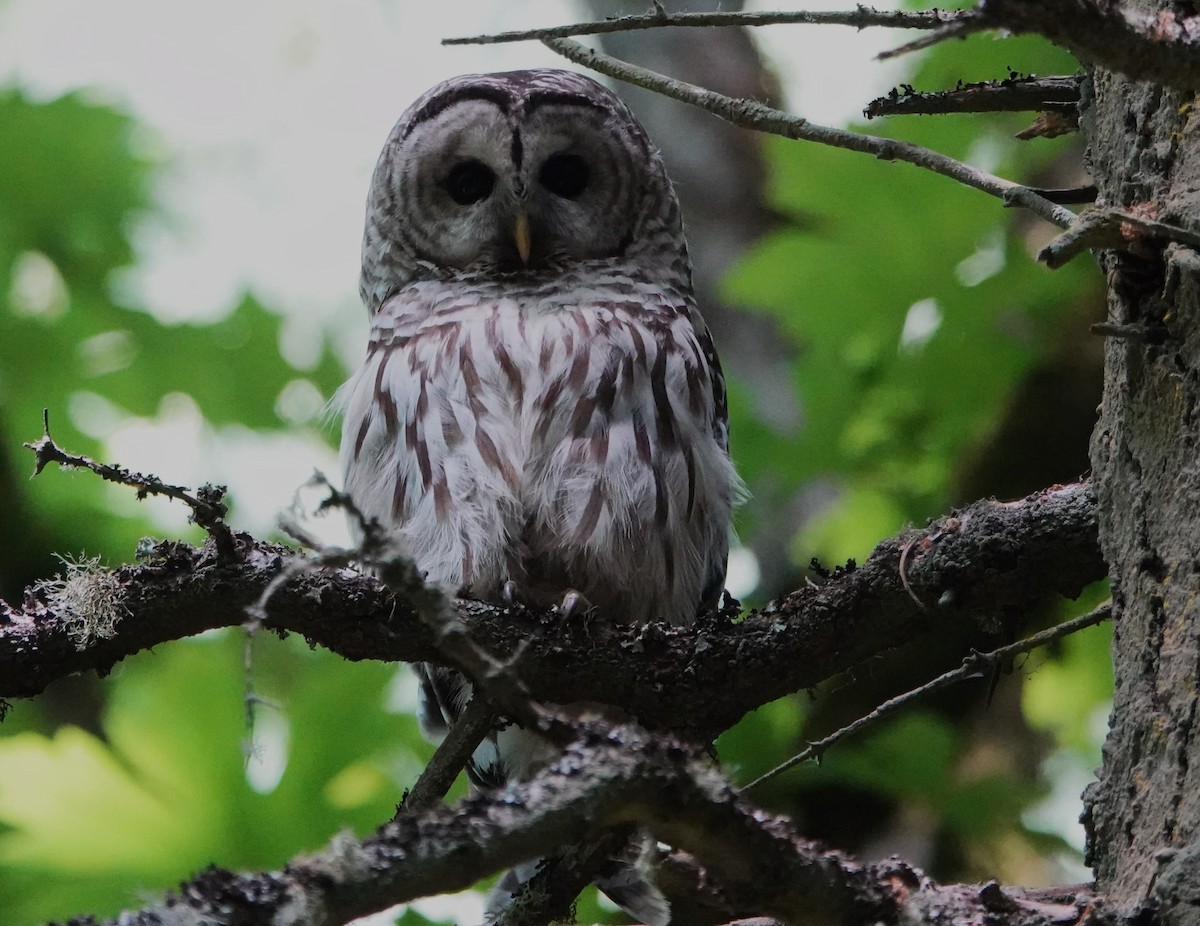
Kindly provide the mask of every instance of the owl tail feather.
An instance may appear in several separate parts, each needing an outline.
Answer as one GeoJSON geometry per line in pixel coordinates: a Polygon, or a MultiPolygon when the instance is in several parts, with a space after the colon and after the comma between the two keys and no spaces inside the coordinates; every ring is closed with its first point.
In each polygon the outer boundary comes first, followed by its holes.
{"type": "MultiPolygon", "coordinates": [[[[646,926],[669,926],[671,914],[669,901],[648,877],[649,873],[641,865],[620,863],[620,867],[597,880],[596,885],[608,897],[637,922],[646,926]]],[[[490,891],[485,904],[485,923],[493,922],[512,902],[513,898],[536,873],[541,864],[541,858],[511,868],[490,891]]]]}
{"type": "Polygon", "coordinates": [[[671,918],[670,903],[659,888],[646,877],[645,873],[631,865],[596,881],[597,887],[616,904],[639,923],[649,926],[668,926],[671,918]]]}

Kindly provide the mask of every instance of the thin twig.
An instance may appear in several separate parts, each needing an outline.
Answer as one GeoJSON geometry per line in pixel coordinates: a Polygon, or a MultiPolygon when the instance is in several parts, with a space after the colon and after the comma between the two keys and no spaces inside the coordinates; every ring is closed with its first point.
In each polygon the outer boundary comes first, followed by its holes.
{"type": "Polygon", "coordinates": [[[568,39],[553,38],[542,40],[545,45],[568,59],[613,78],[628,82],[700,108],[736,125],[771,134],[870,154],[880,159],[904,161],[947,177],[1001,199],[1006,204],[1023,206],[1055,225],[1067,229],[1075,219],[1074,213],[1043,198],[1026,186],[989,174],[939,152],[907,142],[818,125],[802,118],[749,100],[728,97],[689,83],[683,82],[594,51],[568,39]]]}
{"type": "Polygon", "coordinates": [[[893,49],[883,51],[876,55],[876,60],[882,61],[929,48],[948,40],[956,38],[962,39],[973,33],[989,27],[979,16],[976,10],[965,10],[963,18],[940,27],[933,32],[893,49]]]}
{"type": "Polygon", "coordinates": [[[495,727],[498,719],[496,712],[485,699],[476,694],[453,724],[406,798],[398,813],[432,805],[443,798],[485,735],[495,727]]]}
{"type": "Polygon", "coordinates": [[[986,653],[973,653],[964,658],[960,666],[941,675],[919,687],[883,702],[870,712],[822,739],[811,743],[802,751],[741,788],[743,794],[799,764],[812,759],[819,760],[832,745],[893,714],[902,708],[934,692],[959,682],[978,677],[986,670],[995,668],[1014,656],[1025,653],[1107,620],[1111,615],[1111,601],[1086,614],[1072,619],[1017,642],[986,653]]]}
{"type": "Polygon", "coordinates": [[[1163,337],[1146,324],[1125,324],[1105,322],[1093,323],[1088,330],[1092,334],[1123,340],[1139,342],[1153,342],[1163,337]]]}
{"type": "Polygon", "coordinates": [[[641,15],[622,16],[604,20],[528,30],[503,32],[498,34],[442,39],[442,45],[491,44],[623,32],[665,27],[685,27],[760,26],[784,24],[842,25],[861,29],[874,26],[907,29],[936,29],[978,16],[974,10],[884,11],[860,6],[851,11],[835,11],[693,12],[667,13],[660,8],[641,15]]]}
{"type": "Polygon", "coordinates": [[[223,500],[227,490],[224,486],[204,485],[194,494],[184,487],[167,484],[158,476],[138,473],[121,466],[99,463],[86,456],[67,452],[58,446],[51,437],[48,419],[48,409],[43,409],[44,432],[40,439],[23,445],[34,452],[36,458],[34,476],[39,475],[50,462],[64,467],[85,469],[108,481],[134,488],[139,501],[153,495],[181,501],[191,509],[190,520],[206,531],[213,540],[221,562],[232,562],[238,558],[231,531],[224,520],[229,510],[223,500]]]}

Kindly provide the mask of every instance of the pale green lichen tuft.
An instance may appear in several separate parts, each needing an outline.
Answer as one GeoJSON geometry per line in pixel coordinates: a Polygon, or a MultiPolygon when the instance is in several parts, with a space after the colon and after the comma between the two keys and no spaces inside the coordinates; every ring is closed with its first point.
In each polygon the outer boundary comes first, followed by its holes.
{"type": "Polygon", "coordinates": [[[73,556],[58,556],[65,567],[65,572],[38,584],[36,590],[44,597],[47,607],[58,614],[76,648],[81,650],[98,639],[109,639],[115,635],[117,624],[129,612],[122,600],[123,590],[114,572],[104,567],[99,557],[73,556]]]}

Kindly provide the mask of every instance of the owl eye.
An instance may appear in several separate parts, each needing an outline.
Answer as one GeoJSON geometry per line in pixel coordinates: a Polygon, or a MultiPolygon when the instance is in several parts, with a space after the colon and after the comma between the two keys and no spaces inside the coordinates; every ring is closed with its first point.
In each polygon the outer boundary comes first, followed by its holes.
{"type": "Polygon", "coordinates": [[[461,162],[452,167],[443,184],[446,191],[457,204],[464,206],[475,203],[487,198],[493,190],[496,178],[494,172],[480,161],[472,159],[461,162]]]}
{"type": "Polygon", "coordinates": [[[553,194],[566,199],[573,199],[579,196],[587,187],[590,177],[590,171],[587,164],[583,158],[575,154],[559,153],[550,156],[544,163],[539,173],[539,182],[553,194]]]}

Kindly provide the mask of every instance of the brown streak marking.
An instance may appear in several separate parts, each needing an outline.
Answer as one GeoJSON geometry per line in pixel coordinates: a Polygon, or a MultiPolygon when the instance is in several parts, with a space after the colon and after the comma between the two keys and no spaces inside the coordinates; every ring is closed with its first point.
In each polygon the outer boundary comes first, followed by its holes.
{"type": "Polygon", "coordinates": [[[698,415],[703,410],[704,398],[704,390],[701,381],[701,369],[688,363],[685,367],[685,375],[688,387],[689,399],[689,409],[693,415],[698,415]]]}
{"type": "Polygon", "coordinates": [[[397,473],[393,492],[392,505],[391,509],[393,518],[399,520],[403,518],[405,508],[407,487],[403,473],[397,473]]]}
{"type": "Polygon", "coordinates": [[[669,515],[669,500],[662,471],[657,466],[654,470],[655,494],[655,523],[657,530],[661,533],[665,531],[669,515]]]}
{"type": "Polygon", "coordinates": [[[632,418],[635,441],[638,456],[645,464],[650,464],[652,460],[651,448],[645,423],[639,409],[634,408],[632,418]]]}
{"type": "Polygon", "coordinates": [[[443,396],[441,403],[441,426],[443,439],[448,449],[453,449],[460,445],[463,439],[463,432],[449,400],[443,396]]]}
{"type": "Polygon", "coordinates": [[[466,387],[468,405],[472,414],[477,421],[483,418],[486,412],[486,407],[482,398],[483,389],[481,380],[476,369],[473,358],[473,354],[469,340],[464,340],[459,350],[459,361],[464,383],[466,387]]]}
{"type": "Polygon", "coordinates": [[[659,444],[665,449],[674,449],[678,444],[673,412],[666,386],[666,347],[660,342],[656,359],[651,371],[651,384],[654,401],[656,427],[659,444]]]}
{"type": "Polygon", "coordinates": [[[385,375],[388,363],[394,354],[389,350],[378,365],[374,385],[374,394],[377,404],[383,412],[387,434],[395,433],[398,421],[398,411],[394,396],[391,389],[384,386],[383,380],[385,375]]]}
{"type": "Polygon", "coordinates": [[[591,438],[591,454],[595,462],[601,466],[605,464],[607,458],[609,446],[609,432],[607,426],[601,428],[598,432],[593,434],[591,438]]]}
{"type": "Polygon", "coordinates": [[[433,490],[436,516],[439,521],[444,521],[447,519],[450,502],[449,488],[446,481],[444,469],[439,468],[438,480],[433,483],[433,490]]]}
{"type": "Polygon", "coordinates": [[[602,483],[598,481],[594,485],[588,502],[574,536],[574,543],[581,545],[593,534],[597,526],[604,499],[602,483]]]}
{"type": "Polygon", "coordinates": [[[568,375],[568,384],[575,394],[582,394],[589,367],[589,353],[584,346],[575,356],[568,375]]]}
{"type": "Polygon", "coordinates": [[[686,515],[689,520],[693,515],[696,493],[696,480],[695,461],[693,452],[690,447],[684,447],[683,452],[686,466],[688,485],[688,490],[686,508],[686,515]]]}
{"type": "Polygon", "coordinates": [[[510,461],[504,458],[489,435],[481,428],[476,427],[475,442],[484,462],[494,470],[500,472],[508,485],[512,489],[516,490],[518,480],[516,472],[510,461]]]}
{"type": "Polygon", "coordinates": [[[406,445],[416,453],[418,465],[422,476],[422,488],[428,492],[432,481],[432,470],[428,446],[424,436],[424,428],[421,413],[423,403],[427,403],[426,380],[426,375],[423,369],[420,378],[420,394],[412,417],[406,424],[406,445]]]}
{"type": "Polygon", "coordinates": [[[554,406],[563,390],[564,379],[560,376],[551,383],[542,396],[539,401],[541,409],[535,431],[535,437],[540,442],[544,442],[547,438],[554,414],[554,406]]]}
{"type": "Polygon", "coordinates": [[[633,341],[634,353],[637,364],[637,369],[644,372],[647,368],[647,354],[645,342],[637,326],[631,325],[627,328],[633,341]]]}
{"type": "Polygon", "coordinates": [[[467,539],[465,531],[460,534],[460,538],[463,548],[463,554],[462,573],[461,580],[463,584],[470,584],[473,571],[473,551],[467,539]]]}
{"type": "Polygon", "coordinates": [[[424,441],[419,438],[417,424],[415,420],[408,423],[406,427],[406,438],[408,445],[414,449],[422,479],[422,486],[427,492],[430,487],[432,479],[432,469],[428,449],[424,441]]]}
{"type": "Polygon", "coordinates": [[[617,391],[617,385],[622,372],[622,361],[613,356],[598,381],[595,391],[595,405],[601,416],[602,420],[611,420],[612,412],[617,391]]]}
{"type": "Polygon", "coordinates": [[[544,375],[548,373],[552,359],[555,341],[545,333],[543,333],[538,362],[539,371],[544,375]]]}
{"type": "Polygon", "coordinates": [[[429,403],[428,388],[428,378],[423,370],[419,378],[419,393],[414,412],[415,419],[424,423],[428,410],[429,403]]]}
{"type": "Polygon", "coordinates": [[[372,418],[369,413],[364,415],[355,442],[353,451],[355,459],[359,458],[363,444],[368,433],[372,418]]]}
{"type": "Polygon", "coordinates": [[[577,405],[572,415],[570,426],[572,435],[576,437],[583,437],[587,432],[596,404],[595,399],[583,398],[577,405]]]}
{"type": "Polygon", "coordinates": [[[497,340],[493,345],[499,364],[508,381],[513,394],[515,406],[520,407],[523,403],[524,386],[521,374],[506,347],[501,341],[497,340]]]}

